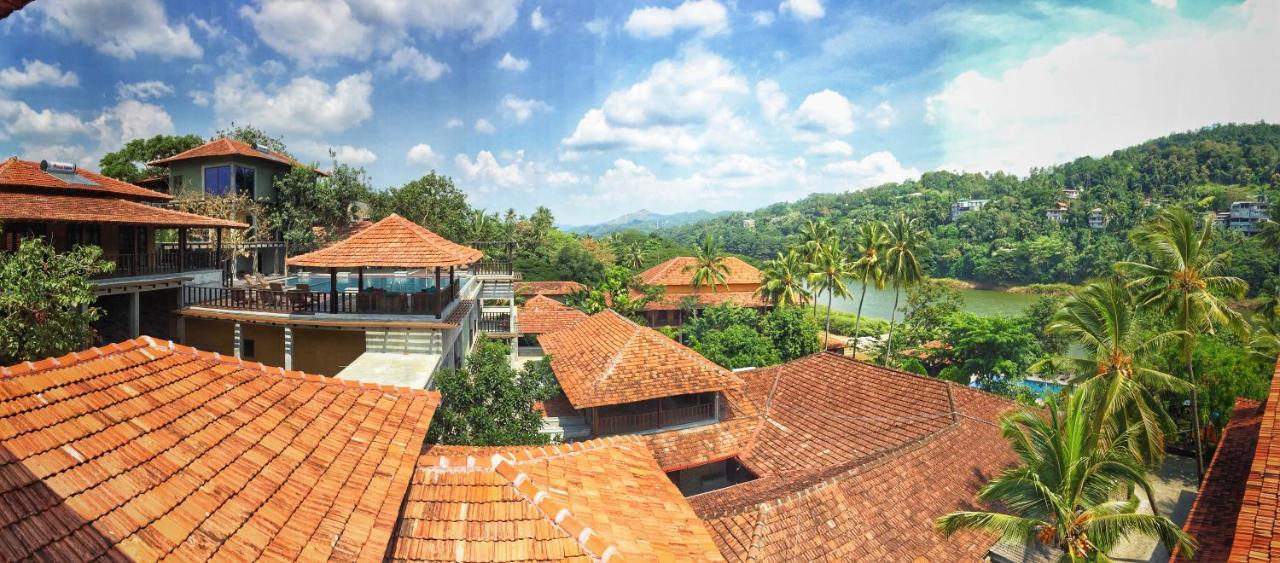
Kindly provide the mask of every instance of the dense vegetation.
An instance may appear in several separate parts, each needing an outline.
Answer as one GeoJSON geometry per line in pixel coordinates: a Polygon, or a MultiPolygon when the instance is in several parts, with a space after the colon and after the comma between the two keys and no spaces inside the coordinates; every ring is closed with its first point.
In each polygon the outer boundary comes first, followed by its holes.
{"type": "Polygon", "coordinates": [[[96,246],[78,246],[67,252],[60,253],[42,239],[24,239],[15,252],[0,254],[0,312],[0,366],[60,355],[85,348],[94,341],[91,324],[101,316],[101,310],[95,306],[93,276],[111,271],[115,264],[101,260],[101,249],[96,246]]]}
{"type": "MultiPolygon", "coordinates": [[[[1033,171],[1026,179],[1003,173],[988,174],[926,173],[918,180],[893,183],[861,191],[812,195],[797,202],[777,204],[750,213],[736,213],[658,232],[685,245],[715,233],[728,252],[767,260],[799,240],[801,230],[810,220],[825,218],[848,239],[855,225],[901,213],[919,219],[932,234],[926,268],[933,277],[950,277],[997,285],[1061,282],[1075,283],[1109,273],[1112,264],[1136,252],[1126,233],[1167,206],[1185,207],[1198,214],[1226,210],[1232,202],[1263,196],[1274,202],[1280,198],[1280,125],[1222,125],[1158,139],[1099,158],[1081,158],[1069,163],[1033,171]],[[983,209],[951,222],[950,205],[961,199],[987,199],[991,202],[983,209]],[[1094,208],[1102,209],[1108,222],[1103,230],[1089,229],[1086,216],[1094,208]],[[1045,211],[1060,202],[1068,203],[1064,225],[1047,219],[1045,211]],[[1078,199],[1070,200],[1063,195],[1066,188],[1081,190],[1078,199]],[[744,219],[754,219],[754,227],[744,226],[744,219]]],[[[1264,247],[1258,240],[1226,232],[1215,240],[1216,248],[1233,250],[1231,271],[1256,290],[1280,267],[1280,252],[1264,247]]]]}

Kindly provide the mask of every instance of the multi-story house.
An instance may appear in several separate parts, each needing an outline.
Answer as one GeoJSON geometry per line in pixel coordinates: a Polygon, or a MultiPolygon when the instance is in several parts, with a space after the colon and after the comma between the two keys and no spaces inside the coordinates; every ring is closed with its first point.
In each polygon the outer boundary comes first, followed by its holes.
{"type": "Polygon", "coordinates": [[[1255,201],[1240,201],[1232,203],[1227,220],[1227,228],[1249,235],[1255,234],[1261,231],[1261,223],[1269,219],[1269,203],[1263,199],[1255,201]]]}
{"type": "Polygon", "coordinates": [[[1054,207],[1046,210],[1046,218],[1051,221],[1058,224],[1064,224],[1067,219],[1068,205],[1064,202],[1058,202],[1054,207]]]}
{"type": "Polygon", "coordinates": [[[175,332],[170,313],[180,305],[182,285],[223,283],[231,250],[222,246],[223,232],[232,229],[245,229],[249,225],[158,207],[172,196],[101,175],[70,164],[26,161],[14,157],[0,162],[0,220],[3,224],[3,251],[14,251],[24,238],[41,237],[60,252],[82,244],[101,247],[104,260],[112,264],[112,270],[94,280],[97,306],[105,313],[95,326],[100,341],[116,341],[145,334],[167,337],[175,332]]]}
{"type": "Polygon", "coordinates": [[[741,306],[763,310],[769,308],[769,303],[757,294],[762,282],[759,270],[736,257],[726,257],[722,263],[727,269],[723,283],[706,283],[696,287],[694,280],[695,257],[674,257],[639,274],[640,281],[646,285],[661,286],[664,290],[664,297],[645,306],[644,314],[649,326],[680,326],[688,316],[709,306],[724,303],[733,303],[741,306]]]}
{"type": "Polygon", "coordinates": [[[168,172],[167,181],[170,193],[176,196],[204,195],[219,196],[234,193],[243,194],[255,199],[274,199],[274,178],[287,173],[297,162],[287,156],[264,147],[256,146],[229,138],[220,138],[170,157],[147,163],[151,166],[166,168],[168,172]]]}
{"type": "Polygon", "coordinates": [[[1099,230],[1105,228],[1107,221],[1104,211],[1100,208],[1093,208],[1088,215],[1088,226],[1092,229],[1099,230]]]}
{"type": "Polygon", "coordinates": [[[460,367],[479,331],[501,339],[515,339],[511,262],[492,263],[483,261],[483,251],[448,240],[404,218],[393,214],[324,249],[288,258],[289,276],[279,282],[254,285],[254,281],[185,287],[178,338],[200,348],[285,368],[420,388],[427,387],[438,368],[460,367]]]}
{"type": "Polygon", "coordinates": [[[957,221],[966,214],[981,210],[990,201],[983,199],[977,199],[973,200],[962,200],[955,202],[951,205],[951,221],[957,221]]]}

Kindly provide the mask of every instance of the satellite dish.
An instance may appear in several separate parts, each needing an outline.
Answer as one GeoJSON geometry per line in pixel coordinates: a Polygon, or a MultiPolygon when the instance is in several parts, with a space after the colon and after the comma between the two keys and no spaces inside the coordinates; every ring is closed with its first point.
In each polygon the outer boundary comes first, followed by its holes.
{"type": "Polygon", "coordinates": [[[357,201],[348,205],[347,211],[349,220],[352,222],[366,221],[370,216],[371,212],[371,208],[369,204],[357,201]]]}

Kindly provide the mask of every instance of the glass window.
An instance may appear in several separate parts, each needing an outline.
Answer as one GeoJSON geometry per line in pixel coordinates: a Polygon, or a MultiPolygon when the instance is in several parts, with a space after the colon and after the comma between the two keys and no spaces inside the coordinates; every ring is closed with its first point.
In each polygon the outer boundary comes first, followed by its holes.
{"type": "Polygon", "coordinates": [[[206,194],[213,195],[225,195],[231,192],[231,166],[217,166],[204,168],[204,190],[206,194]]]}
{"type": "Polygon", "coordinates": [[[255,197],[255,169],[250,167],[235,166],[236,189],[238,194],[246,195],[251,198],[255,197]]]}
{"type": "Polygon", "coordinates": [[[67,229],[67,242],[68,248],[72,248],[83,245],[87,245],[101,246],[101,229],[99,225],[85,224],[70,224],[67,229]]]}
{"type": "Polygon", "coordinates": [[[172,184],[169,191],[172,194],[180,194],[183,188],[183,175],[172,175],[172,184]]]}

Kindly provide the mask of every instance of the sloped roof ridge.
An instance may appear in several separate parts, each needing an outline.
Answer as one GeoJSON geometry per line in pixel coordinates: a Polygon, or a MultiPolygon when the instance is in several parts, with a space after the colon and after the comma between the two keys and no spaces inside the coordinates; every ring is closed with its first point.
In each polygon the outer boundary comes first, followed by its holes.
{"type": "MultiPolygon", "coordinates": [[[[434,456],[437,465],[429,469],[436,471],[463,471],[486,470],[492,471],[506,480],[516,494],[540,513],[552,526],[571,538],[595,561],[607,562],[621,555],[617,545],[598,534],[571,510],[568,505],[552,497],[548,491],[534,482],[530,476],[519,469],[518,464],[543,461],[621,445],[643,445],[643,441],[637,436],[619,436],[574,443],[549,446],[551,454],[545,455],[547,446],[526,449],[516,454],[493,453],[489,458],[487,467],[479,466],[474,456],[466,456],[466,465],[460,467],[452,464],[453,456],[434,456]],[[540,455],[534,456],[535,450],[540,455]]],[[[429,454],[423,454],[422,459],[427,460],[434,458],[429,454]]]]}
{"type": "Polygon", "coordinates": [[[261,363],[201,350],[171,341],[145,335],[132,339],[71,353],[58,357],[51,357],[36,361],[28,361],[0,368],[0,378],[32,375],[37,373],[75,365],[80,362],[145,348],[165,349],[181,355],[203,360],[208,360],[291,379],[297,379],[337,386],[380,390],[387,393],[400,393],[419,394],[438,397],[439,393],[410,387],[379,384],[346,379],[341,379],[268,365],[261,363]]]}

